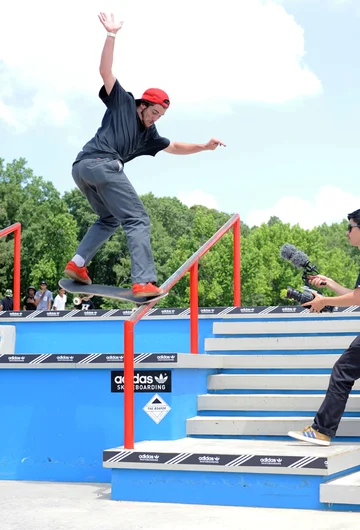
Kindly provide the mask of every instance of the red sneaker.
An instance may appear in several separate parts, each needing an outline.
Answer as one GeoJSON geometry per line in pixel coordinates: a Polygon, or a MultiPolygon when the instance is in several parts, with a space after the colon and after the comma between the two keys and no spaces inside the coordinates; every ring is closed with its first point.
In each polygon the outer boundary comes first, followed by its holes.
{"type": "Polygon", "coordinates": [[[152,283],[148,283],[144,285],[138,284],[133,284],[132,287],[132,293],[137,297],[155,297],[160,295],[163,294],[163,290],[152,283]]]}
{"type": "Polygon", "coordinates": [[[89,276],[88,275],[88,271],[86,267],[78,267],[73,261],[69,261],[65,268],[64,273],[66,275],[72,279],[84,284],[91,284],[92,282],[89,276]]]}

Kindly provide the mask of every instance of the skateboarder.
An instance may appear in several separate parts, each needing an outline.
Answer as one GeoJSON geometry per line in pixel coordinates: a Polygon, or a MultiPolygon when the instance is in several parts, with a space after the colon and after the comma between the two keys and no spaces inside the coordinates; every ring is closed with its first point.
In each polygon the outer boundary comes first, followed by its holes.
{"type": "MultiPolygon", "coordinates": [[[[75,182],[99,217],[90,228],[79,245],[75,255],[65,268],[65,274],[73,279],[86,284],[91,283],[86,266],[101,247],[121,224],[125,232],[131,259],[132,290],[135,296],[143,297],[157,296],[163,292],[156,285],[156,271],[150,241],[150,220],[142,202],[124,172],[124,164],[137,157],[144,155],[154,156],[162,149],[168,153],[183,155],[215,150],[219,146],[226,146],[220,140],[212,139],[205,144],[191,144],[179,142],[172,142],[158,134],[155,122],[165,114],[170,105],[170,98],[162,89],[154,88],[147,89],[140,99],[135,100],[131,93],[126,92],[112,72],[113,56],[116,37],[124,22],[116,22],[112,14],[99,13],[99,19],[107,33],[100,64],[100,73],[104,83],[99,93],[100,98],[107,108],[100,127],[93,138],[85,145],[78,155],[73,165],[72,174],[75,182]]],[[[141,61],[137,66],[141,68],[141,61]]]]}

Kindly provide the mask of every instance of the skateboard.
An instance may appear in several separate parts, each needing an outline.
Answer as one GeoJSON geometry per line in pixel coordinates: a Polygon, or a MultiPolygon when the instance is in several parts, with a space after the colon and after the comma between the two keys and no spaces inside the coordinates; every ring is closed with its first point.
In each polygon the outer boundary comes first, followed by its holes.
{"type": "Polygon", "coordinates": [[[138,305],[142,305],[159,300],[167,296],[167,292],[155,297],[135,297],[130,289],[126,289],[118,287],[95,284],[85,284],[69,279],[61,279],[58,283],[65,291],[76,294],[83,294],[97,296],[122,300],[134,303],[138,305]]]}

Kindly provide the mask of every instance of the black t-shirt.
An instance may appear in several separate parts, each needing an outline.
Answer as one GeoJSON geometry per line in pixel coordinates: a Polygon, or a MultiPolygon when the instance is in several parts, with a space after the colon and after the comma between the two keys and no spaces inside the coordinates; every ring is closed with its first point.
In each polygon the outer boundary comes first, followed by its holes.
{"type": "Polygon", "coordinates": [[[355,289],[359,287],[360,287],[360,273],[359,273],[354,289],[355,289]]]}
{"type": "Polygon", "coordinates": [[[154,156],[160,151],[169,146],[170,140],[159,135],[154,124],[146,129],[141,122],[137,112],[135,99],[132,94],[127,92],[122,87],[117,79],[110,94],[108,95],[104,86],[100,89],[99,96],[107,108],[100,127],[94,137],[84,146],[82,150],[77,156],[76,161],[88,158],[104,158],[109,157],[115,159],[121,159],[124,164],[137,157],[144,155],[149,155],[154,156]]]}
{"type": "Polygon", "coordinates": [[[25,307],[25,310],[36,310],[36,304],[31,302],[27,302],[28,299],[30,299],[29,295],[28,297],[27,295],[24,299],[23,303],[23,307],[25,307]]]}
{"type": "Polygon", "coordinates": [[[6,311],[12,311],[13,309],[13,298],[10,298],[6,297],[1,300],[1,305],[3,306],[3,310],[6,311]]]}
{"type": "Polygon", "coordinates": [[[81,304],[73,306],[75,307],[75,309],[85,311],[94,309],[94,304],[91,299],[87,300],[88,301],[83,300],[81,304]]]}

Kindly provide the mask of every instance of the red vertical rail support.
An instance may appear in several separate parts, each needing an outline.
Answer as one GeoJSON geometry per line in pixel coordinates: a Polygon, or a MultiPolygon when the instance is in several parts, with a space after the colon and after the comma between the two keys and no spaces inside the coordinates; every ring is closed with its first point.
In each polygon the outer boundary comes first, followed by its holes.
{"type": "Polygon", "coordinates": [[[134,449],[134,323],[128,320],[124,322],[124,449],[134,449]]]}
{"type": "Polygon", "coordinates": [[[14,296],[14,310],[19,312],[20,308],[20,258],[21,236],[21,226],[19,222],[19,226],[15,229],[14,234],[14,278],[13,282],[14,296]]]}
{"type": "Polygon", "coordinates": [[[241,306],[241,279],[240,258],[241,260],[240,253],[240,218],[235,222],[233,230],[234,264],[234,306],[237,307],[241,306]]]}
{"type": "Polygon", "coordinates": [[[198,354],[198,259],[190,269],[190,353],[194,354],[198,354]]]}
{"type": "Polygon", "coordinates": [[[0,230],[0,237],[3,237],[9,234],[14,232],[14,273],[13,288],[14,310],[20,310],[20,256],[21,234],[21,223],[18,222],[4,229],[0,230]]]}

